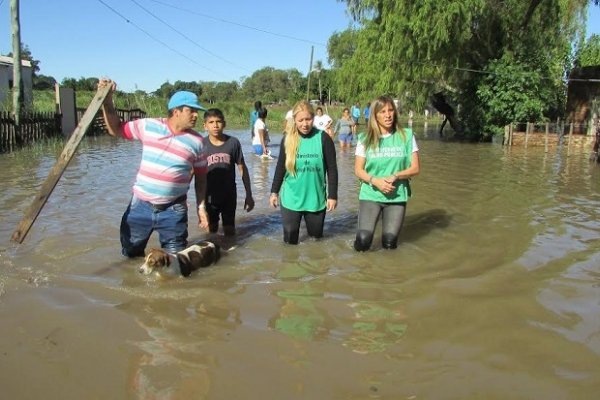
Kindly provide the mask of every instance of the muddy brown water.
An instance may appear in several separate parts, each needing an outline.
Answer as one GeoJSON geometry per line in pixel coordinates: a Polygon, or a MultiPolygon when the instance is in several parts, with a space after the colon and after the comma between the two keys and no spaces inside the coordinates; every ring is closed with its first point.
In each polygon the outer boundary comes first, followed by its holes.
{"type": "MultiPolygon", "coordinates": [[[[512,148],[486,144],[458,144],[420,138],[422,174],[413,180],[413,194],[397,251],[383,251],[377,243],[370,252],[359,254],[352,250],[358,200],[352,152],[337,152],[340,174],[339,208],[327,216],[325,236],[320,242],[303,238],[300,246],[283,245],[279,212],[269,207],[267,200],[275,162],[262,162],[250,154],[248,133],[235,131],[245,148],[257,206],[250,214],[238,210],[238,238],[212,237],[230,250],[216,266],[205,269],[187,279],[160,281],[140,276],[136,270],[141,260],[126,260],[119,255],[118,227],[140,156],[140,145],[103,137],[84,141],[22,245],[8,241],[61,150],[50,148],[0,155],[0,398],[9,399],[449,399],[594,399],[600,390],[600,167],[588,163],[586,149],[566,153],[566,149],[512,148]]],[[[208,237],[197,229],[195,217],[191,218],[191,240],[208,237]]]]}

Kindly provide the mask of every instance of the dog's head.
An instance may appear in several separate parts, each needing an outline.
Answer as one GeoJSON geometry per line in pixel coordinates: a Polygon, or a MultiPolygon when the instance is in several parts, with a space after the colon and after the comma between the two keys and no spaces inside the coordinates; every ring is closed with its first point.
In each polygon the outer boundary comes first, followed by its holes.
{"type": "Polygon", "coordinates": [[[171,262],[170,258],[168,253],[161,249],[153,248],[152,247],[146,255],[144,264],[137,270],[144,275],[148,275],[156,271],[160,271],[165,269],[169,267],[171,262]]]}

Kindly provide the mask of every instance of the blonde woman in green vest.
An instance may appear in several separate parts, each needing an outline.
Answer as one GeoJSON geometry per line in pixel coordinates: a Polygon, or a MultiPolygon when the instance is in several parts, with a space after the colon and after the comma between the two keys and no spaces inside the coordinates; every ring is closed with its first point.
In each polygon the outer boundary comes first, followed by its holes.
{"type": "Polygon", "coordinates": [[[289,124],[280,146],[280,151],[274,175],[269,202],[274,207],[280,206],[283,226],[284,242],[290,244],[298,244],[300,223],[304,219],[309,237],[319,238],[323,236],[324,222],[326,211],[333,211],[337,204],[338,174],[334,142],[329,135],[322,131],[313,127],[314,111],[311,105],[305,101],[301,101],[292,108],[293,123],[289,124]]]}
{"type": "Polygon", "coordinates": [[[381,96],[374,100],[370,105],[371,115],[366,133],[359,134],[355,154],[355,174],[360,180],[358,228],[353,248],[358,251],[367,251],[371,246],[376,226],[381,215],[382,222],[382,248],[393,249],[397,247],[398,238],[404,219],[407,201],[411,194],[409,179],[419,173],[419,164],[418,147],[411,129],[399,127],[397,110],[392,98],[385,96],[381,96]]]}

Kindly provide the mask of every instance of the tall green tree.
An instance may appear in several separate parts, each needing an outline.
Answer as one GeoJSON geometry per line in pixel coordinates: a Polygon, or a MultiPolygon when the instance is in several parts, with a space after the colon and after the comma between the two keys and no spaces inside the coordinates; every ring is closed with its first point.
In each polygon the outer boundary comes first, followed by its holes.
{"type": "MultiPolygon", "coordinates": [[[[39,68],[40,61],[33,58],[30,48],[25,44],[21,43],[21,52],[20,56],[22,60],[25,60],[30,61],[32,69],[33,74],[34,78],[39,71],[40,71],[40,66],[39,68]]],[[[6,56],[13,57],[13,53],[11,52],[6,56]]]]}
{"type": "Polygon", "coordinates": [[[239,84],[234,81],[230,82],[203,82],[203,93],[201,97],[203,100],[210,104],[218,102],[224,102],[234,100],[239,90],[239,84]]]}
{"type": "Polygon", "coordinates": [[[61,84],[62,86],[71,88],[77,91],[96,91],[99,79],[95,77],[81,77],[78,79],[66,77],[62,80],[61,84]]]}
{"type": "Polygon", "coordinates": [[[577,56],[576,64],[581,67],[590,66],[600,66],[600,35],[595,34],[590,36],[580,49],[577,56]]]}
{"type": "MultiPolygon", "coordinates": [[[[459,118],[464,119],[467,135],[477,139],[494,132],[490,108],[499,107],[497,102],[479,93],[479,85],[494,87],[496,78],[500,89],[506,72],[531,74],[521,82],[543,82],[544,86],[555,92],[564,90],[563,78],[570,65],[571,45],[583,35],[588,0],[508,0],[501,2],[493,0],[451,0],[444,2],[433,0],[346,0],[348,10],[360,26],[356,34],[355,52],[340,67],[335,81],[343,96],[350,97],[364,93],[372,97],[381,94],[391,94],[400,99],[411,108],[418,108],[424,104],[436,93],[443,93],[460,106],[459,118]],[[510,69],[510,63],[514,63],[518,68],[510,69]]],[[[531,104],[544,103],[543,113],[558,109],[556,104],[548,103],[548,94],[539,92],[530,92],[531,104]]],[[[518,118],[520,114],[515,111],[509,118],[518,118]]],[[[510,102],[510,96],[500,96],[510,102]]]]}
{"type": "MultiPolygon", "coordinates": [[[[41,74],[39,74],[40,68],[40,61],[34,58],[30,49],[26,44],[21,44],[21,59],[29,61],[31,63],[32,73],[32,79],[33,89],[40,90],[45,90],[52,89],[56,83],[56,79],[54,77],[41,74]]],[[[13,58],[13,53],[11,52],[6,55],[13,58]]]]}
{"type": "Polygon", "coordinates": [[[264,104],[286,101],[293,101],[301,96],[301,90],[306,88],[306,80],[299,71],[294,69],[288,70],[282,70],[271,67],[266,67],[256,71],[249,77],[244,80],[242,87],[246,99],[252,101],[260,99],[264,104]]]}
{"type": "Polygon", "coordinates": [[[336,32],[329,38],[327,46],[328,54],[328,62],[335,68],[341,67],[345,61],[351,58],[356,49],[356,45],[357,31],[350,28],[341,32],[336,32]]]}

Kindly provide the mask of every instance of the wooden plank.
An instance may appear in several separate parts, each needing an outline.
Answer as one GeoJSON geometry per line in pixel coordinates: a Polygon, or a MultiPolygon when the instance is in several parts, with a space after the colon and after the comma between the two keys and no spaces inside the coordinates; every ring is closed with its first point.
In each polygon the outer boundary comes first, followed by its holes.
{"type": "Polygon", "coordinates": [[[100,89],[92,100],[81,120],[71,135],[62,152],[42,186],[38,194],[34,199],[18,226],[11,236],[11,240],[21,244],[44,206],[74,154],[83,137],[88,129],[95,116],[98,112],[104,100],[111,89],[110,85],[100,89]]]}

